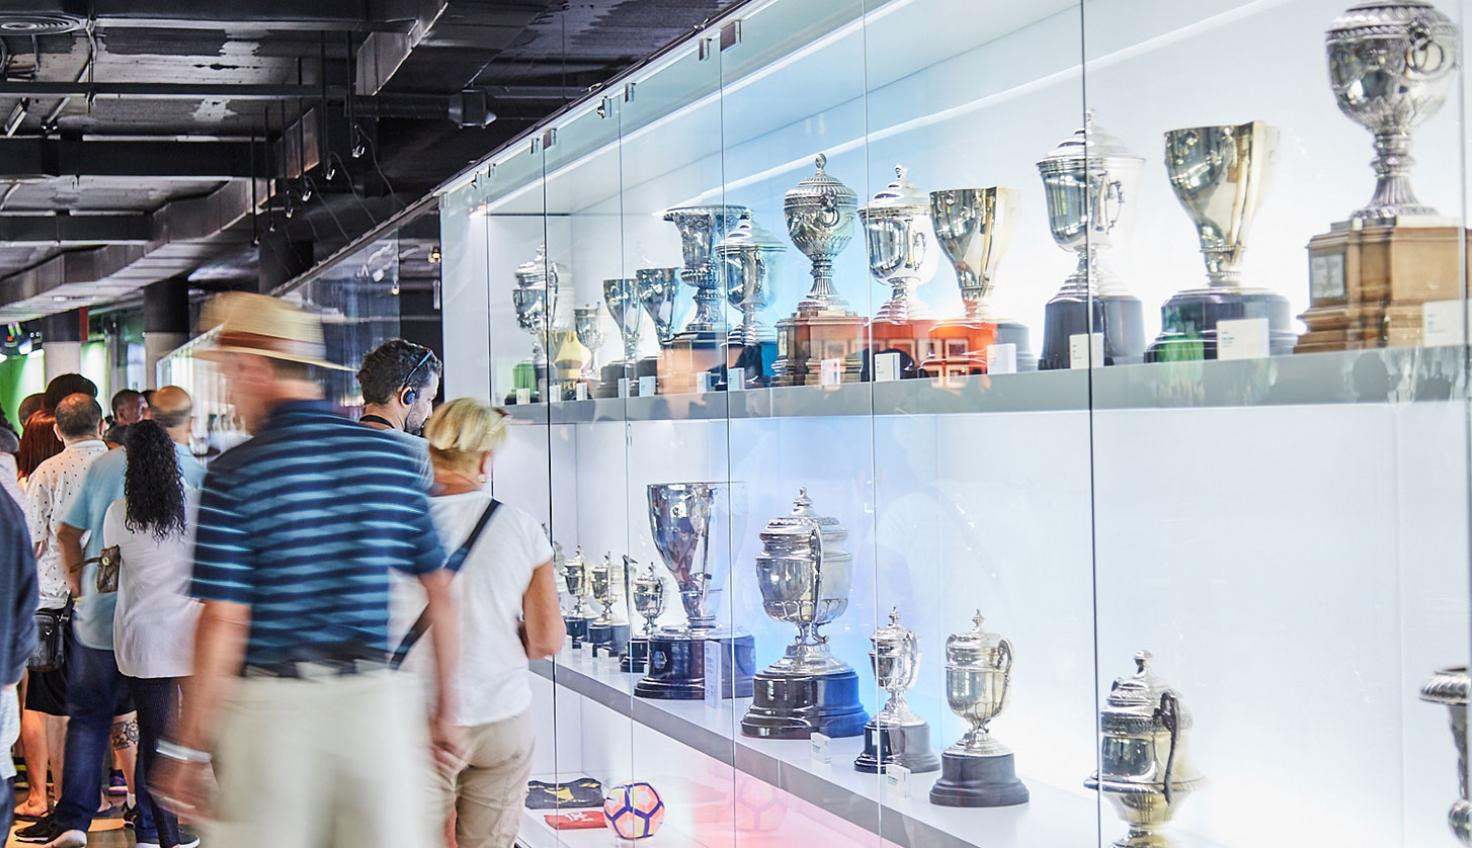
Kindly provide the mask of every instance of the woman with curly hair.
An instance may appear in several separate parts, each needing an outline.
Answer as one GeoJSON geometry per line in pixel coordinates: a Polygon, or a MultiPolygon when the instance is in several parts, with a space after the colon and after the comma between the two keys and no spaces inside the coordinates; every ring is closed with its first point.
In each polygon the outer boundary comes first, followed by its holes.
{"type": "MultiPolygon", "coordinates": [[[[120,564],[113,632],[115,657],[119,671],[126,677],[137,709],[139,730],[138,775],[150,774],[158,745],[178,709],[180,684],[191,672],[193,635],[200,607],[188,594],[192,560],[194,517],[198,502],[196,490],[186,486],[175,446],[168,432],[155,421],[144,420],[127,429],[124,497],[109,505],[103,528],[104,546],[117,547],[120,564]]],[[[181,843],[177,819],[151,798],[147,796],[162,848],[173,848],[181,843]]]]}

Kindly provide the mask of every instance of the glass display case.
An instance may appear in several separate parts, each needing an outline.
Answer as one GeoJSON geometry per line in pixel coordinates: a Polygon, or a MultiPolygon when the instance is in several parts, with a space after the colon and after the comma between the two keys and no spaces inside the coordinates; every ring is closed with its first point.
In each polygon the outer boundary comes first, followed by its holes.
{"type": "MultiPolygon", "coordinates": [[[[1459,4],[1330,0],[1063,0],[979,6],[969,0],[755,0],[739,6],[476,164],[440,194],[447,393],[507,404],[516,425],[492,475],[495,496],[540,518],[556,544],[570,638],[558,658],[533,663],[539,725],[536,775],[520,838],[531,847],[610,845],[615,832],[569,828],[599,815],[578,799],[637,782],[658,790],[658,844],[987,846],[1466,845],[1464,737],[1469,644],[1465,97],[1459,4]]],[[[610,804],[611,826],[655,807],[643,788],[610,804]]]]}

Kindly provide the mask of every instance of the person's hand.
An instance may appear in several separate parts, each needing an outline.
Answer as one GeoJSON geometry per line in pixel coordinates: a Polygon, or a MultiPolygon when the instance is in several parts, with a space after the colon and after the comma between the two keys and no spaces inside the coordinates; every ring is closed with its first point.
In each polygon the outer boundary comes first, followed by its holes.
{"type": "Polygon", "coordinates": [[[443,715],[436,715],[431,721],[430,731],[432,750],[436,766],[443,772],[449,773],[459,769],[463,765],[464,745],[463,734],[460,728],[443,715]]]}
{"type": "Polygon", "coordinates": [[[148,786],[152,797],[170,812],[193,821],[207,821],[212,813],[210,802],[213,780],[211,766],[207,763],[192,763],[161,757],[149,776],[148,786]]]}

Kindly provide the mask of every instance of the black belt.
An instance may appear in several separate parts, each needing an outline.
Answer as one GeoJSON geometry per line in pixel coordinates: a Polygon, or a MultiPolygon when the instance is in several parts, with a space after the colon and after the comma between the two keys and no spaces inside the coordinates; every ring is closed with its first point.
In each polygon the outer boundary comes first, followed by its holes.
{"type": "Polygon", "coordinates": [[[246,663],[242,671],[242,676],[294,679],[311,679],[349,676],[387,669],[388,665],[384,652],[373,650],[358,644],[307,647],[294,649],[288,657],[266,663],[246,663]]]}

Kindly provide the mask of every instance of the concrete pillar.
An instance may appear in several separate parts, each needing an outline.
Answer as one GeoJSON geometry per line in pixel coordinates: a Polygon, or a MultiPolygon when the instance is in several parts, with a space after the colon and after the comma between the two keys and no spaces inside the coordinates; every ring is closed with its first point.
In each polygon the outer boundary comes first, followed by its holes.
{"type": "Polygon", "coordinates": [[[144,289],[144,340],[146,373],[145,384],[151,388],[157,388],[157,363],[162,356],[188,341],[190,334],[188,284],[185,278],[175,278],[150,285],[144,289]]]}
{"type": "Polygon", "coordinates": [[[43,321],[43,346],[45,376],[48,383],[61,374],[81,372],[81,348],[86,320],[86,310],[74,310],[64,313],[48,316],[43,321]]]}

